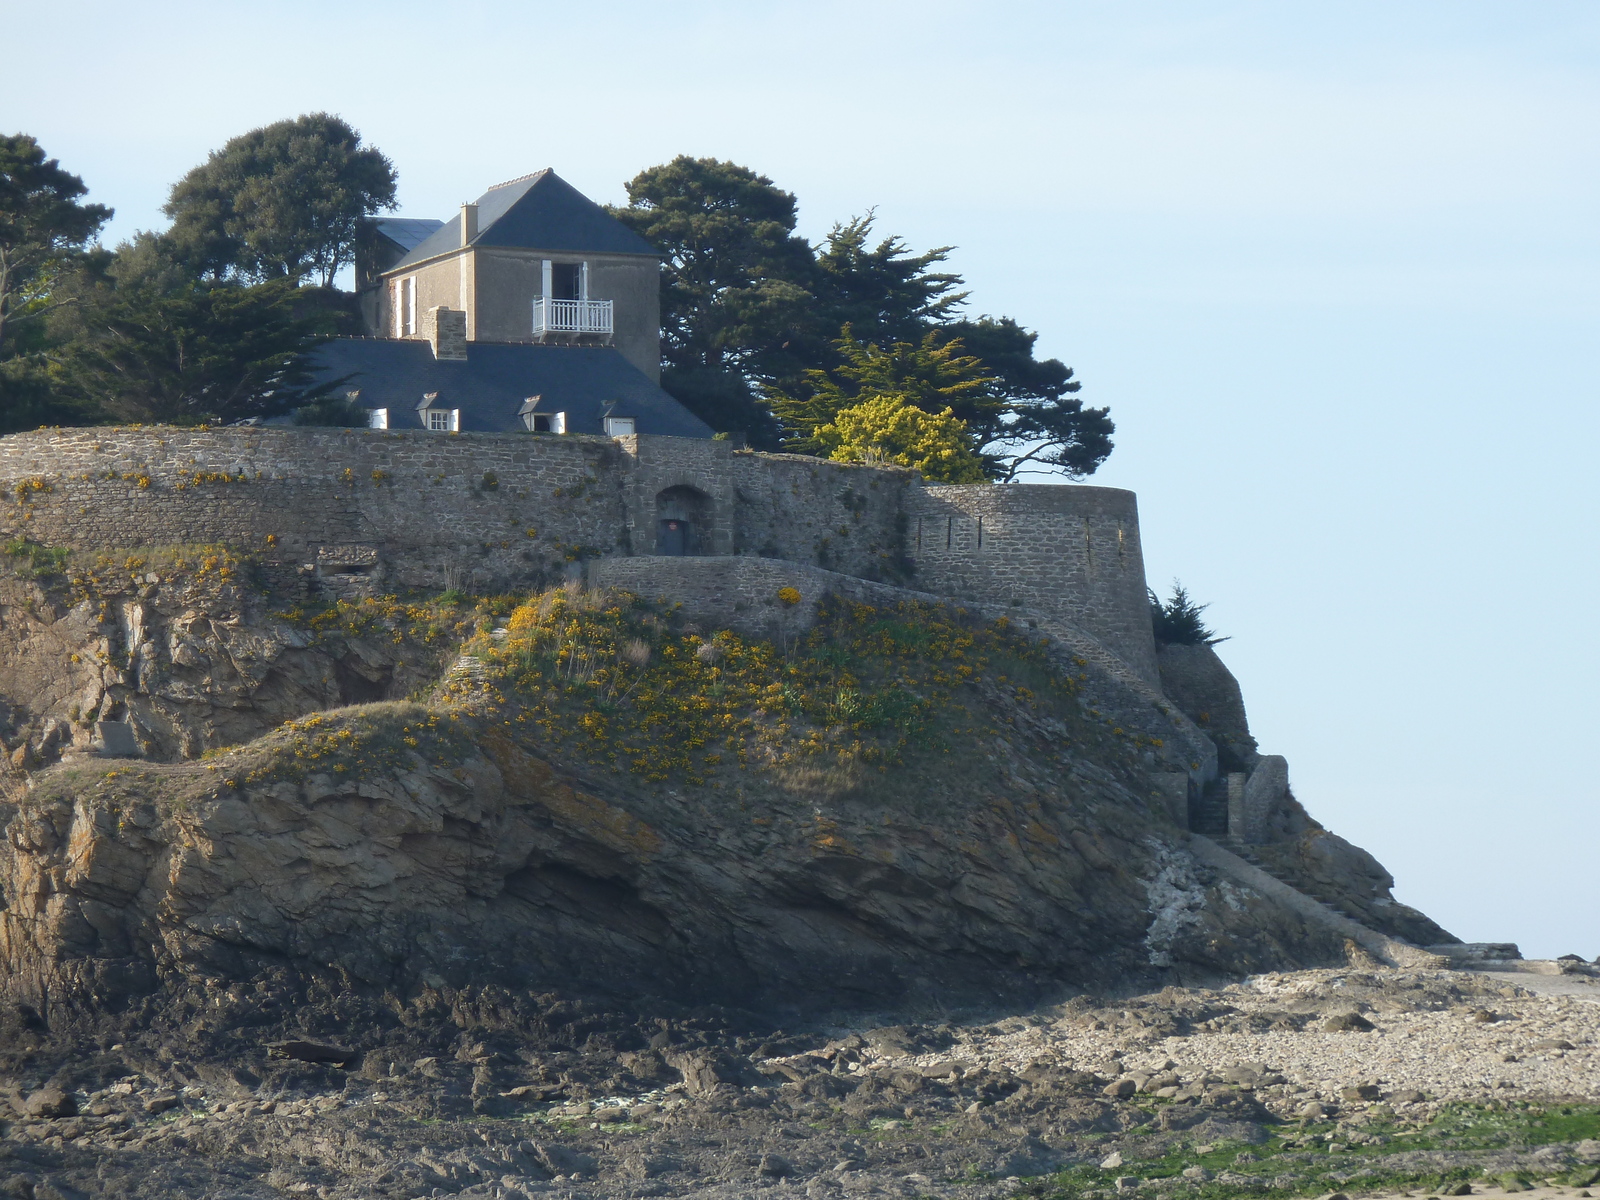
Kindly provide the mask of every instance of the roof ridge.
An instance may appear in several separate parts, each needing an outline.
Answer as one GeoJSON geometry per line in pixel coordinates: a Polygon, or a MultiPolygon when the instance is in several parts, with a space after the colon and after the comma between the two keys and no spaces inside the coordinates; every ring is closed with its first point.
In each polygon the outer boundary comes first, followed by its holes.
{"type": "Polygon", "coordinates": [[[553,171],[549,166],[548,167],[492,185],[486,189],[486,192],[495,190],[528,180],[553,171]]]}

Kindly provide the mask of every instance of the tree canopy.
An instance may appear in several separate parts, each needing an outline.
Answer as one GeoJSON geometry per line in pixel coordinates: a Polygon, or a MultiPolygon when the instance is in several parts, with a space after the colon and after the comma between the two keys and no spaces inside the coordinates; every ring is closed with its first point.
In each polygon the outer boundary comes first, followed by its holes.
{"type": "Polygon", "coordinates": [[[816,248],[796,234],[797,200],[766,177],[738,164],[683,156],[638,174],[627,186],[630,203],[612,213],[663,251],[663,387],[719,430],[744,431],[756,447],[822,453],[816,432],[844,410],[876,397],[895,396],[932,416],[949,407],[990,479],[1005,480],[1034,465],[1077,477],[1090,475],[1112,450],[1113,425],[1105,408],[1085,408],[1073,372],[1059,361],[1034,357],[1037,335],[1009,317],[962,318],[967,296],[961,275],[941,269],[952,247],[914,252],[901,237],[877,233],[874,211],[837,224],[816,248]]]}
{"type": "Polygon", "coordinates": [[[0,135],[0,432],[86,419],[91,414],[60,392],[51,379],[48,352],[52,344],[51,326],[77,298],[73,283],[90,254],[89,243],[113,212],[108,207],[80,202],[88,190],[81,178],[64,169],[29,134],[0,135]]]}
{"type": "Polygon", "coordinates": [[[804,322],[812,255],[808,242],[794,234],[797,200],[766,177],[734,163],[683,156],[640,173],[626,184],[630,203],[612,214],[663,252],[662,303],[663,385],[716,428],[747,431],[753,444],[775,448],[780,430],[754,384],[768,372],[764,361],[781,350],[804,322]]]}
{"type": "Polygon", "coordinates": [[[36,322],[63,301],[56,287],[112,213],[109,207],[78,202],[88,191],[81,178],[63,169],[56,159],[48,158],[35,139],[25,134],[0,136],[0,359],[7,357],[6,339],[23,323],[36,322]]]}
{"type": "Polygon", "coordinates": [[[0,431],[53,422],[115,419],[193,423],[279,415],[318,401],[321,391],[308,390],[303,354],[330,335],[357,331],[353,296],[328,287],[300,286],[309,273],[328,279],[347,258],[359,217],[393,201],[394,172],[386,159],[339,119],[316,113],[235,138],[173,188],[174,228],[164,233],[141,232],[111,252],[88,244],[111,214],[108,208],[78,202],[86,187],[23,135],[0,139],[0,431]]]}
{"type": "Polygon", "coordinates": [[[83,329],[59,354],[58,376],[62,388],[114,419],[189,424],[281,415],[320,398],[326,389],[311,390],[301,356],[332,333],[326,312],[299,304],[293,280],[281,279],[257,284],[185,280],[164,287],[147,280],[99,290],[84,305],[83,329]]]}
{"type": "Polygon", "coordinates": [[[1230,639],[1218,636],[1203,621],[1203,613],[1210,605],[1195,603],[1181,583],[1175,579],[1169,597],[1164,603],[1153,590],[1147,589],[1151,613],[1153,635],[1158,644],[1170,644],[1211,646],[1230,639]]]}
{"type": "Polygon", "coordinates": [[[174,221],[168,235],[176,255],[198,275],[219,279],[232,276],[250,282],[315,275],[327,287],[341,266],[351,260],[361,218],[395,206],[396,173],[390,161],[375,148],[362,146],[360,134],[339,117],[317,112],[265,126],[232,139],[174,185],[164,211],[174,221]]]}
{"type": "Polygon", "coordinates": [[[891,396],[931,414],[952,408],[959,419],[970,416],[981,406],[988,379],[978,359],[962,354],[960,342],[941,338],[938,331],[930,330],[917,342],[896,342],[885,348],[858,340],[848,324],[834,344],[838,362],[833,368],[809,368],[791,393],[774,386],[767,391],[776,413],[791,433],[790,447],[806,454],[821,448],[815,433],[845,409],[869,399],[891,396]]]}

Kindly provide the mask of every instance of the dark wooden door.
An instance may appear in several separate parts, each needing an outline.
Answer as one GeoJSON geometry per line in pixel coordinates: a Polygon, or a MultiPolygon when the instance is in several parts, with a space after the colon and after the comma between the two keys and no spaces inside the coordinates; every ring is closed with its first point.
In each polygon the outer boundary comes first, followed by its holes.
{"type": "Polygon", "coordinates": [[[684,556],[691,554],[690,522],[679,518],[663,518],[658,523],[657,555],[684,556]]]}

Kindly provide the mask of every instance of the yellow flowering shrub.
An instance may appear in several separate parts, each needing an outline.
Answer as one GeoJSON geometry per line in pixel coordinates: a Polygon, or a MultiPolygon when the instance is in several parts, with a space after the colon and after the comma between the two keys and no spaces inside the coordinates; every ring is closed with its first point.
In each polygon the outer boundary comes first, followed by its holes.
{"type": "MultiPolygon", "coordinates": [[[[718,767],[757,768],[823,753],[879,764],[896,762],[911,743],[925,741],[932,721],[954,693],[996,663],[1027,665],[1046,679],[1016,693],[1026,703],[1040,687],[1069,696],[1077,685],[1050,672],[1041,643],[999,623],[984,622],[943,606],[907,603],[890,610],[825,598],[813,629],[788,649],[723,630],[707,636],[674,627],[672,617],[628,594],[560,589],[535,597],[510,614],[503,639],[479,638],[467,648],[486,665],[490,708],[546,745],[595,765],[663,781],[674,777],[700,784],[718,767]]],[[[482,685],[462,680],[446,688],[466,695],[482,685]]]]}
{"type": "Polygon", "coordinates": [[[813,436],[834,461],[890,463],[918,470],[929,481],[951,484],[987,482],[983,459],[976,453],[966,423],[955,417],[951,407],[933,414],[911,405],[898,395],[877,396],[838,412],[830,423],[817,427],[813,436]]]}

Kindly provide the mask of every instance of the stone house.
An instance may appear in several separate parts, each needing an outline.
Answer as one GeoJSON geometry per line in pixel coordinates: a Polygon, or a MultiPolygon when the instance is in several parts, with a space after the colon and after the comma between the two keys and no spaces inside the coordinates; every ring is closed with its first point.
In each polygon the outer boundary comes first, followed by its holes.
{"type": "Polygon", "coordinates": [[[491,188],[447,221],[384,217],[367,224],[357,246],[356,281],[368,337],[338,339],[315,352],[315,374],[370,410],[372,427],[443,432],[636,433],[705,438],[713,431],[659,387],[660,252],[548,169],[491,188]]]}

